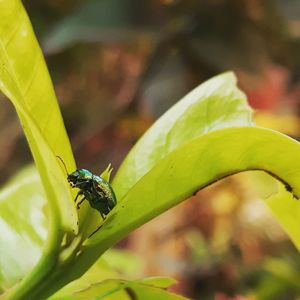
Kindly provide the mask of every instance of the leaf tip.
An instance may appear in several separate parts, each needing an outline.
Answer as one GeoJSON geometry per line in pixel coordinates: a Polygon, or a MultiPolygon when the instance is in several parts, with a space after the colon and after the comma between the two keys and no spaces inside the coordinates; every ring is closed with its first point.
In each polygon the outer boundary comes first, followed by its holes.
{"type": "Polygon", "coordinates": [[[112,173],[113,167],[112,169],[111,164],[110,162],[106,169],[102,172],[100,176],[108,182],[110,181],[111,171],[112,173]]]}

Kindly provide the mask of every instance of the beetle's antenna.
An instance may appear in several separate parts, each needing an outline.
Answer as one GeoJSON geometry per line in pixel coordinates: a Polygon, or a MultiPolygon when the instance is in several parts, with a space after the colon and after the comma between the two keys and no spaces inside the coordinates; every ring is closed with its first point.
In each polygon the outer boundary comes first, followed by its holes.
{"type": "Polygon", "coordinates": [[[69,173],[63,160],[60,156],[56,155],[56,157],[60,159],[60,160],[63,164],[65,170],[68,176],[69,173]]]}

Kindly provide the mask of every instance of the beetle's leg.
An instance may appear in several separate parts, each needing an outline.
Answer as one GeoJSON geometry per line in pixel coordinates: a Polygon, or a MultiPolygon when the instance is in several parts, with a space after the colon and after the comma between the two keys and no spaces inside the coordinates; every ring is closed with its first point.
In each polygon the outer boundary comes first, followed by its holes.
{"type": "Polygon", "coordinates": [[[77,200],[80,195],[82,195],[82,191],[79,191],[77,194],[77,195],[74,201],[76,203],[77,200]]]}
{"type": "Polygon", "coordinates": [[[107,219],[106,218],[106,217],[101,211],[100,214],[103,220],[107,219]]]}
{"type": "Polygon", "coordinates": [[[78,208],[76,209],[80,209],[80,206],[85,199],[86,201],[86,197],[83,197],[80,201],[81,202],[78,202],[76,207],[78,208]]]}

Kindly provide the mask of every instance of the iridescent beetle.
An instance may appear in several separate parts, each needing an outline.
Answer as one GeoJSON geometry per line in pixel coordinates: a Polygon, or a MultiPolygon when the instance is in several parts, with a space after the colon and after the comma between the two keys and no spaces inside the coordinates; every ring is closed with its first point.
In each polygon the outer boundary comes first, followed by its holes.
{"type": "Polygon", "coordinates": [[[117,200],[114,192],[111,186],[108,181],[99,176],[93,174],[89,171],[85,169],[79,169],[69,174],[63,161],[59,156],[57,156],[63,163],[67,173],[68,174],[67,179],[73,189],[78,187],[79,191],[74,201],[76,203],[79,197],[82,196],[84,197],[76,204],[78,210],[83,201],[88,200],[90,206],[98,211],[103,219],[104,220],[106,216],[117,204],[117,200]]]}

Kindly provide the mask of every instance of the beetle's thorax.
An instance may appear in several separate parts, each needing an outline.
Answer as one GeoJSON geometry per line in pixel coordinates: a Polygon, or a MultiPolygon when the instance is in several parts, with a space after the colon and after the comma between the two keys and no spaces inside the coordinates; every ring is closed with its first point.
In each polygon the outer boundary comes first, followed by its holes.
{"type": "Polygon", "coordinates": [[[90,181],[94,180],[93,179],[93,174],[89,171],[85,169],[80,169],[73,172],[68,175],[67,179],[71,186],[72,187],[76,187],[82,189],[88,188],[89,184],[90,186],[90,181]]]}

